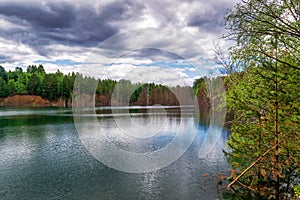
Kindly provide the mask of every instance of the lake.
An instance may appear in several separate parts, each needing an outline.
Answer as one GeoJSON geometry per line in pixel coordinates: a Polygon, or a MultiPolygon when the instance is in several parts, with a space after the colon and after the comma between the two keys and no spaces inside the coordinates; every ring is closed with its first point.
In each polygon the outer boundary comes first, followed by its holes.
{"type": "Polygon", "coordinates": [[[74,120],[72,109],[58,108],[2,108],[0,110],[0,199],[6,200],[75,199],[143,199],[147,200],[170,199],[181,199],[185,200],[200,199],[223,199],[217,184],[217,173],[227,176],[229,167],[222,151],[225,147],[229,132],[224,128],[210,123],[209,112],[201,110],[200,115],[195,115],[193,107],[114,107],[100,107],[93,110],[86,109],[80,112],[81,120],[74,120]],[[119,162],[120,158],[113,151],[110,155],[109,148],[97,148],[103,141],[96,143],[102,138],[96,133],[101,132],[106,136],[105,142],[109,141],[124,152],[132,152],[136,155],[144,155],[165,148],[175,140],[178,131],[182,132],[183,136],[178,139],[187,142],[186,149],[183,153],[175,151],[174,161],[161,158],[159,165],[154,162],[156,158],[145,164],[143,160],[131,165],[125,161],[119,162]],[[211,132],[220,132],[220,137],[217,137],[207,155],[203,156],[199,151],[205,142],[211,142],[212,138],[205,140],[211,132]],[[185,134],[195,130],[192,140],[185,138],[185,134]],[[134,126],[127,119],[133,118],[134,126]],[[144,134],[153,129],[150,135],[144,134]],[[145,172],[138,171],[145,168],[145,172]],[[131,135],[126,135],[126,131],[131,135]]]}

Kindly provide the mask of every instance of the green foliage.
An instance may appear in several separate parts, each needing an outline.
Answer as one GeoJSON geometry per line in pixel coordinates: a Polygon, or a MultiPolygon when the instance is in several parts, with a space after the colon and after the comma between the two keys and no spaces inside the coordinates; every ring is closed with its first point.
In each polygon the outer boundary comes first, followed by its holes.
{"type": "Polygon", "coordinates": [[[62,97],[65,99],[69,99],[72,93],[72,87],[73,83],[71,82],[71,78],[69,76],[65,75],[63,78],[62,85],[62,97]]]}
{"type": "Polygon", "coordinates": [[[272,1],[245,0],[236,5],[235,9],[228,13],[226,20],[229,31],[229,37],[237,42],[230,50],[233,62],[239,63],[244,71],[230,74],[225,80],[228,87],[227,102],[229,109],[234,112],[234,123],[231,129],[232,133],[228,142],[230,150],[226,154],[230,163],[234,169],[242,171],[274,145],[279,144],[276,148],[264,157],[239,180],[242,184],[234,185],[244,194],[252,193],[256,198],[275,199],[283,198],[291,193],[291,185],[299,183],[300,153],[300,69],[299,65],[300,51],[299,14],[299,3],[294,0],[288,1],[270,0],[272,1]]]}
{"type": "Polygon", "coordinates": [[[56,75],[51,73],[50,74],[46,74],[43,82],[44,88],[44,92],[43,97],[44,97],[50,100],[54,100],[58,98],[59,96],[58,80],[56,75]]]}
{"type": "Polygon", "coordinates": [[[106,96],[111,96],[111,95],[116,84],[116,81],[110,79],[106,79],[104,80],[99,80],[97,85],[96,92],[98,94],[106,96]]]}
{"type": "Polygon", "coordinates": [[[142,86],[138,86],[136,90],[135,88],[135,90],[130,98],[130,103],[132,103],[138,101],[139,98],[142,92],[143,87],[142,86]]]}
{"type": "Polygon", "coordinates": [[[30,94],[35,94],[39,93],[37,92],[39,89],[40,84],[40,80],[39,78],[36,74],[32,74],[27,85],[29,95],[30,94]]]}
{"type": "Polygon", "coordinates": [[[204,90],[206,90],[206,84],[207,78],[205,77],[197,79],[196,79],[193,84],[193,86],[194,94],[198,95],[199,91],[204,90]]]}
{"type": "Polygon", "coordinates": [[[8,81],[7,86],[7,94],[12,95],[14,95],[16,92],[15,83],[16,82],[12,79],[8,81]]]}
{"type": "Polygon", "coordinates": [[[295,186],[293,187],[295,195],[296,198],[300,198],[300,185],[295,186]]]}
{"type": "Polygon", "coordinates": [[[0,77],[6,82],[8,78],[6,70],[1,66],[0,67],[0,77]]]}
{"type": "Polygon", "coordinates": [[[18,94],[27,94],[26,86],[21,82],[19,81],[17,81],[15,85],[17,95],[18,94]]]}
{"type": "Polygon", "coordinates": [[[0,78],[0,97],[6,97],[7,95],[7,89],[5,80],[1,77],[0,78]]]}
{"type": "Polygon", "coordinates": [[[32,74],[36,72],[37,70],[37,69],[36,65],[29,65],[27,68],[27,73],[32,74]]]}

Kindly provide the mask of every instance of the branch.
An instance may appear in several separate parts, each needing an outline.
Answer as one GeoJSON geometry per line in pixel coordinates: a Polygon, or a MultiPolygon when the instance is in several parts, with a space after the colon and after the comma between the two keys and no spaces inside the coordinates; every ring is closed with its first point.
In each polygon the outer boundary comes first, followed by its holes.
{"type": "Polygon", "coordinates": [[[227,186],[227,189],[231,188],[233,184],[234,184],[239,181],[239,179],[243,176],[253,167],[265,156],[279,145],[283,140],[282,140],[273,146],[268,150],[254,162],[247,168],[237,177],[227,186]]]}
{"type": "Polygon", "coordinates": [[[263,51],[259,52],[261,53],[268,57],[277,61],[290,67],[295,69],[300,70],[300,68],[290,64],[286,62],[281,60],[278,58],[272,56],[268,54],[263,51]]]}

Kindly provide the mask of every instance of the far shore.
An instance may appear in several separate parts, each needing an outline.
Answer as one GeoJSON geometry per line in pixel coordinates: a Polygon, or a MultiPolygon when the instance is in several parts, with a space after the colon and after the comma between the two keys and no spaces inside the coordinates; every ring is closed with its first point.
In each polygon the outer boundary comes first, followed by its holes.
{"type": "MultiPolygon", "coordinates": [[[[62,107],[60,108],[67,107],[72,107],[72,103],[70,100],[66,101],[61,98],[51,101],[40,96],[32,95],[22,95],[16,94],[18,95],[14,95],[3,98],[0,98],[0,107],[33,107],[31,108],[38,107],[62,107]]],[[[96,95],[95,104],[95,106],[111,106],[111,102],[105,97],[100,95],[96,95]]],[[[133,106],[146,106],[148,105],[144,103],[146,102],[137,102],[132,105],[133,106]]],[[[87,95],[83,97],[87,100],[85,101],[87,102],[91,101],[92,97],[87,95]]],[[[163,105],[165,106],[181,106],[176,104],[171,105],[163,105]]],[[[86,105],[80,105],[84,107],[86,105]]]]}
{"type": "Polygon", "coordinates": [[[11,107],[65,107],[64,101],[61,98],[57,100],[53,101],[48,100],[43,98],[39,96],[31,95],[14,95],[4,98],[0,98],[0,106],[11,107]]]}

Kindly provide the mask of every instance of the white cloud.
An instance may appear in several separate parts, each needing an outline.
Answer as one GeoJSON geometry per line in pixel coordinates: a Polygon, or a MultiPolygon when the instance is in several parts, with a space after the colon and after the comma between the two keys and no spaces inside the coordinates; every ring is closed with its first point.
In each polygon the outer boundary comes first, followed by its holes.
{"type": "Polygon", "coordinates": [[[178,68],[168,68],[157,66],[137,66],[129,64],[114,64],[110,66],[102,67],[90,66],[86,68],[83,68],[84,72],[82,73],[96,77],[94,78],[108,79],[106,78],[117,80],[125,79],[135,83],[140,83],[153,82],[158,84],[162,84],[172,86],[182,85],[184,86],[188,85],[192,85],[193,81],[193,77],[189,77],[185,72],[186,69],[178,68]],[[84,70],[87,69],[89,70],[84,70]]]}
{"type": "Polygon", "coordinates": [[[0,18],[0,30],[3,31],[21,30],[26,30],[26,27],[24,26],[18,25],[11,22],[4,18],[0,18]]]}
{"type": "MultiPolygon", "coordinates": [[[[44,66],[47,72],[54,72],[58,69],[63,72],[78,71],[95,75],[104,72],[111,78],[120,79],[127,76],[142,82],[153,80],[157,82],[162,82],[175,85],[193,82],[193,77],[186,75],[192,72],[197,72],[205,74],[207,70],[215,68],[215,66],[202,64],[214,56],[213,45],[225,30],[223,26],[218,23],[225,13],[225,7],[232,7],[235,1],[219,0],[205,1],[207,0],[191,1],[168,0],[164,1],[155,0],[151,1],[136,0],[125,2],[114,0],[84,0],[42,1],[32,0],[26,1],[26,5],[18,0],[0,1],[0,7],[12,9],[11,5],[22,5],[27,13],[18,12],[14,10],[7,12],[7,16],[1,13],[0,24],[0,30],[4,33],[0,33],[0,53],[1,65],[8,69],[13,69],[17,66],[24,66],[35,64],[40,60],[45,62],[44,66]],[[171,62],[178,58],[163,54],[150,54],[138,55],[130,54],[134,51],[147,47],[159,49],[165,52],[173,53],[194,64],[194,68],[164,68],[152,65],[156,61],[171,62]],[[27,15],[34,15],[26,9],[33,7],[41,13],[48,12],[60,14],[68,11],[76,16],[70,18],[70,23],[58,24],[63,27],[55,27],[57,22],[50,18],[57,15],[50,15],[46,18],[37,19],[27,15]],[[52,61],[67,60],[84,64],[71,64],[57,65],[52,61]],[[71,5],[63,12],[58,9],[51,10],[51,5],[71,5]],[[82,19],[91,15],[96,18],[90,23],[82,19]],[[6,33],[15,29],[20,33],[11,35],[6,33]],[[105,71],[105,64],[115,63],[105,71]],[[108,38],[107,40],[97,42],[98,38],[108,38]],[[98,19],[106,10],[107,14],[98,19]],[[106,34],[104,37],[99,37],[99,34],[106,34]],[[9,13],[16,13],[13,18],[9,13]],[[49,22],[49,27],[43,22],[49,22]],[[120,35],[112,36],[116,33],[121,33],[120,35]],[[137,65],[151,65],[146,67],[137,65]],[[82,29],[77,29],[79,24],[82,29]],[[142,29],[144,28],[156,28],[154,29],[142,29]]],[[[221,47],[227,48],[230,43],[220,40],[221,47]]]]}

